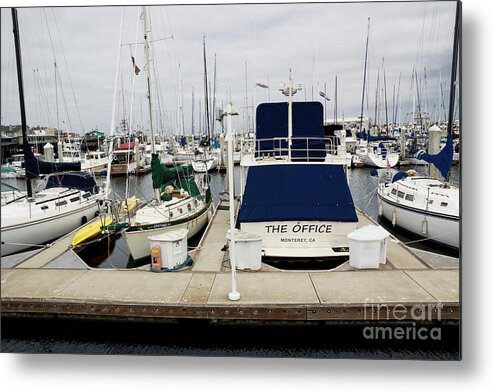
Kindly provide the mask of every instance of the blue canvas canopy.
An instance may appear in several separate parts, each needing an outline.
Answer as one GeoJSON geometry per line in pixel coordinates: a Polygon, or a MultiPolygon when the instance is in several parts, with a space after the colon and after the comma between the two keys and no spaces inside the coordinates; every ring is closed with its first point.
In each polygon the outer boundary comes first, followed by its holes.
{"type": "Polygon", "coordinates": [[[60,187],[66,187],[72,189],[77,189],[95,194],[99,189],[92,175],[86,172],[82,172],[77,172],[60,173],[54,174],[48,177],[48,180],[46,185],[46,189],[60,187]]]}
{"type": "Polygon", "coordinates": [[[443,177],[447,178],[449,172],[452,164],[453,156],[453,136],[450,134],[448,134],[446,144],[438,154],[430,155],[432,154],[424,153],[420,154],[417,158],[433,164],[440,172],[443,177]]]}
{"type": "MultiPolygon", "coordinates": [[[[315,138],[319,140],[301,139],[295,139],[292,143],[292,159],[295,160],[309,161],[324,158],[325,154],[324,148],[323,107],[320,102],[292,102],[292,112],[293,138],[315,138]]],[[[268,153],[272,155],[287,155],[288,119],[288,103],[284,102],[276,103],[263,103],[257,106],[256,121],[256,139],[266,139],[281,138],[281,140],[268,140],[260,141],[257,146],[257,154],[268,153]]]]}
{"type": "Polygon", "coordinates": [[[41,174],[48,174],[60,172],[79,171],[81,170],[81,162],[48,162],[37,159],[32,152],[30,144],[24,141],[23,148],[25,160],[25,165],[26,177],[29,179],[33,179],[37,177],[41,174]]]}
{"type": "Polygon", "coordinates": [[[358,221],[351,193],[344,172],[343,166],[337,165],[285,164],[287,165],[250,166],[242,204],[238,219],[239,223],[248,222],[285,221],[302,220],[309,221],[329,221],[354,222],[358,221]]]}

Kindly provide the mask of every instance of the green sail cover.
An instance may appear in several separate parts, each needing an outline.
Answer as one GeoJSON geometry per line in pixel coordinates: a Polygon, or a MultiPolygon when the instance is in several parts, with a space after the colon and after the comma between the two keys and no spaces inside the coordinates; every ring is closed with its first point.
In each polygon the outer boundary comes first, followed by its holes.
{"type": "Polygon", "coordinates": [[[161,163],[157,154],[152,154],[151,164],[153,187],[155,189],[160,189],[161,193],[163,192],[167,185],[171,185],[176,189],[183,189],[188,192],[192,196],[196,196],[200,195],[199,189],[192,177],[193,173],[193,169],[192,166],[181,166],[173,168],[168,168],[163,164],[161,163]]]}

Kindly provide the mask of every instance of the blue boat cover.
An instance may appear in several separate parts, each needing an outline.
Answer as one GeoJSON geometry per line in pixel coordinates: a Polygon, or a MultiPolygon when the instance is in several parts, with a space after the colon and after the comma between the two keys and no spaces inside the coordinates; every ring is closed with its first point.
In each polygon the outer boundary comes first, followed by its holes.
{"type": "Polygon", "coordinates": [[[417,158],[433,164],[440,172],[443,177],[447,178],[449,172],[452,164],[453,156],[453,138],[452,134],[448,134],[446,144],[438,154],[433,155],[426,153],[420,154],[417,158]]]}
{"type": "Polygon", "coordinates": [[[249,170],[242,203],[238,219],[238,223],[249,222],[280,221],[296,221],[300,220],[315,221],[329,221],[358,222],[352,197],[342,165],[317,165],[287,164],[283,165],[251,166],[249,170]]]}
{"type": "MultiPolygon", "coordinates": [[[[293,132],[293,138],[320,138],[317,140],[293,140],[292,147],[292,160],[310,161],[324,158],[326,154],[324,150],[323,105],[319,102],[293,102],[293,112],[292,116],[293,132]]],[[[277,103],[263,103],[258,105],[256,115],[256,139],[288,138],[288,102],[279,102],[277,103]]],[[[259,142],[257,155],[264,152],[276,155],[287,155],[287,140],[268,140],[259,142]]]]}
{"type": "Polygon", "coordinates": [[[92,175],[86,172],[82,172],[74,172],[60,173],[54,174],[49,177],[46,185],[46,189],[60,187],[66,187],[72,189],[77,189],[88,192],[93,193],[98,192],[99,188],[96,183],[92,175]]]}
{"type": "Polygon", "coordinates": [[[23,144],[23,149],[25,161],[25,167],[26,177],[29,179],[33,179],[37,177],[41,174],[48,174],[60,172],[77,171],[81,170],[81,162],[48,162],[37,159],[32,152],[29,143],[25,142],[23,144]]]}

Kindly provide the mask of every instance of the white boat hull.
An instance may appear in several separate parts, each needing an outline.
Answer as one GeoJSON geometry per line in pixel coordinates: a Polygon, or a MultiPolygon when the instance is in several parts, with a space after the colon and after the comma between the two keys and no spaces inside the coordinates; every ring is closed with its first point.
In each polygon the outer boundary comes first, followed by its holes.
{"type": "Polygon", "coordinates": [[[387,199],[379,194],[380,203],[379,210],[379,215],[390,221],[393,225],[404,229],[417,235],[454,248],[459,248],[460,244],[460,235],[459,233],[460,221],[458,217],[453,217],[442,214],[434,213],[420,209],[413,209],[404,205],[400,205],[396,202],[387,199]]]}
{"type": "Polygon", "coordinates": [[[209,215],[210,207],[204,209],[196,217],[177,224],[172,222],[167,222],[160,224],[148,225],[142,226],[142,230],[137,230],[129,231],[128,229],[123,232],[122,235],[127,244],[127,245],[134,260],[138,260],[150,256],[150,245],[148,239],[149,236],[154,235],[158,235],[180,229],[188,229],[188,238],[191,238],[195,235],[205,226],[209,219],[209,215]],[[156,228],[151,228],[153,226],[156,228]]]}
{"type": "Polygon", "coordinates": [[[271,222],[245,222],[241,223],[241,230],[245,232],[259,234],[262,238],[262,249],[264,256],[273,257],[314,258],[318,258],[341,257],[349,255],[349,242],[346,235],[355,230],[358,222],[294,221],[275,221],[271,222]]]}
{"type": "Polygon", "coordinates": [[[13,214],[9,214],[8,209],[10,205],[6,206],[2,206],[1,251],[1,257],[26,250],[35,245],[48,243],[70,232],[95,217],[98,210],[97,200],[93,200],[72,206],[62,207],[58,210],[51,213],[41,214],[32,214],[31,218],[28,215],[28,207],[25,208],[25,216],[21,216],[17,213],[13,214]]]}
{"type": "Polygon", "coordinates": [[[366,154],[358,154],[361,161],[367,166],[381,168],[386,168],[388,164],[390,167],[394,167],[398,162],[400,156],[396,153],[388,153],[385,159],[382,155],[373,153],[368,153],[366,154]]]}
{"type": "Polygon", "coordinates": [[[206,160],[196,160],[192,161],[192,166],[194,171],[198,173],[204,173],[213,171],[217,169],[218,163],[218,159],[214,157],[215,158],[210,158],[206,160]]]}

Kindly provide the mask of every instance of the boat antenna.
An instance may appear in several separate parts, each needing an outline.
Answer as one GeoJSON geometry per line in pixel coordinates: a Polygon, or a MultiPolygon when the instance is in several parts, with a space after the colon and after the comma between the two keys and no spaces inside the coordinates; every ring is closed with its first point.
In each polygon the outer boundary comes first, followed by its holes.
{"type": "Polygon", "coordinates": [[[364,68],[363,87],[362,100],[361,109],[360,128],[360,132],[362,131],[363,123],[364,100],[365,94],[366,76],[368,52],[369,37],[370,21],[370,17],[368,17],[367,40],[366,38],[365,62],[364,68]]]}
{"type": "MultiPolygon", "coordinates": [[[[26,114],[25,110],[24,93],[23,83],[22,62],[21,50],[19,32],[17,13],[17,9],[12,7],[12,15],[13,29],[15,48],[16,57],[17,75],[18,82],[19,96],[21,120],[21,124],[23,143],[24,158],[26,161],[26,149],[30,148],[28,141],[27,130],[26,114]]],[[[29,177],[26,172],[26,178],[27,196],[30,200],[33,196],[32,185],[29,177]]]]}

